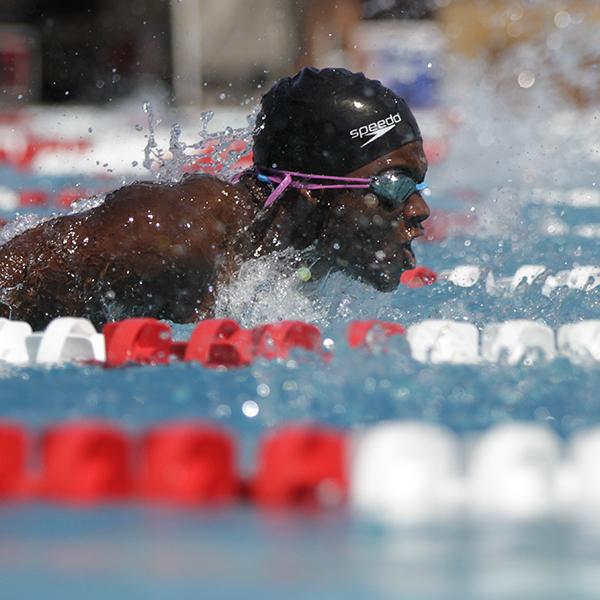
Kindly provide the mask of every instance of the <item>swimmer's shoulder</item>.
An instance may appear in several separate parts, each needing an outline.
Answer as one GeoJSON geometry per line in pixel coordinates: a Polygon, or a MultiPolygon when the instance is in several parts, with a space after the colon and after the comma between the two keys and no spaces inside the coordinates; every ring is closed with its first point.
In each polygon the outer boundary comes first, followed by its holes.
{"type": "Polygon", "coordinates": [[[209,174],[192,173],[184,175],[181,180],[174,182],[157,182],[141,181],[128,184],[107,194],[105,200],[106,205],[125,202],[151,200],[159,198],[180,199],[191,199],[206,196],[206,194],[218,194],[224,191],[235,189],[235,185],[209,174]]]}

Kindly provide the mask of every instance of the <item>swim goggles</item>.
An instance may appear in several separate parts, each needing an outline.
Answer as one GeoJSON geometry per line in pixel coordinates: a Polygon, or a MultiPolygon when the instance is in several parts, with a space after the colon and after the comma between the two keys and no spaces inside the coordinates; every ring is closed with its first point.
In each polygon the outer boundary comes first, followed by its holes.
{"type": "Polygon", "coordinates": [[[308,190],[323,189],[369,189],[378,196],[386,200],[393,209],[399,208],[410,196],[427,188],[427,183],[419,183],[399,170],[392,169],[370,178],[358,178],[318,175],[272,169],[266,170],[256,171],[256,176],[259,181],[276,185],[265,202],[265,208],[269,207],[277,201],[289,187],[308,190]]]}

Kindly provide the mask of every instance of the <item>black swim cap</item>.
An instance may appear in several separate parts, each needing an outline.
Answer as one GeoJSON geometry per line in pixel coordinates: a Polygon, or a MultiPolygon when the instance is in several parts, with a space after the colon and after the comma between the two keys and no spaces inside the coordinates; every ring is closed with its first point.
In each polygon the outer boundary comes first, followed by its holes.
{"type": "Polygon", "coordinates": [[[326,175],[345,175],[410,142],[422,139],[418,125],[406,102],[376,80],[367,79],[362,73],[355,73],[339,68],[305,68],[293,77],[282,78],[263,96],[254,134],[254,165],[259,167],[326,175]]]}

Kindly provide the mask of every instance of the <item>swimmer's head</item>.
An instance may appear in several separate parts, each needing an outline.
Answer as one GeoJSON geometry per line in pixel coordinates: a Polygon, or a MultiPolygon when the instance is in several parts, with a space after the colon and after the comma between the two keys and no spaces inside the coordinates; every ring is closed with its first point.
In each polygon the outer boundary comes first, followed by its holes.
{"type": "Polygon", "coordinates": [[[305,68],[296,75],[279,80],[263,98],[254,136],[254,164],[258,167],[325,175],[345,175],[406,144],[421,139],[419,127],[406,102],[378,81],[369,79],[362,74],[336,68],[305,68]]]}
{"type": "MultiPolygon", "coordinates": [[[[405,101],[378,82],[344,69],[323,69],[305,68],[294,77],[281,79],[263,98],[254,137],[254,165],[257,173],[270,175],[275,168],[279,179],[287,172],[355,178],[370,182],[391,177],[404,180],[403,190],[392,190],[394,198],[379,186],[368,184],[357,189],[349,182],[333,181],[345,189],[304,189],[304,196],[312,197],[314,209],[310,219],[297,222],[302,234],[306,231],[313,232],[320,254],[349,274],[367,282],[383,292],[397,288],[401,271],[416,266],[411,241],[423,234],[422,222],[429,216],[429,208],[419,192],[428,167],[418,126],[405,101]]],[[[302,198],[288,195],[288,207],[295,198],[301,203],[302,198]]],[[[273,200],[273,180],[268,202],[273,200]]]]}

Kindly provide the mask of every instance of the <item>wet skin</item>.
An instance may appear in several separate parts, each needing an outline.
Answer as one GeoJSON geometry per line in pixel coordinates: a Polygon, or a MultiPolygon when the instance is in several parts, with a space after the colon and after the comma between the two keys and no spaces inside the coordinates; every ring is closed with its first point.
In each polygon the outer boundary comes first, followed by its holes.
{"type": "MultiPolygon", "coordinates": [[[[210,316],[217,287],[232,278],[244,261],[279,249],[314,247],[322,267],[342,269],[381,290],[395,289],[400,273],[414,264],[409,242],[423,233],[421,223],[429,214],[429,208],[417,192],[400,208],[393,210],[367,190],[320,191],[314,192],[291,190],[269,210],[261,208],[271,188],[246,175],[234,186],[207,175],[192,175],[173,185],[133,184],[109,194],[103,204],[80,214],[58,217],[45,222],[0,246],[0,316],[27,321],[36,329],[42,328],[53,318],[66,315],[87,317],[98,327],[108,320],[136,316],[148,316],[187,322],[210,316]]],[[[421,142],[412,142],[348,175],[368,177],[392,168],[400,168],[420,182],[428,169],[421,142]]]]}

